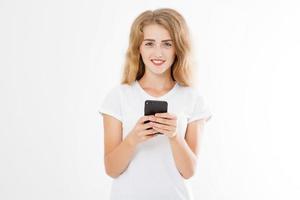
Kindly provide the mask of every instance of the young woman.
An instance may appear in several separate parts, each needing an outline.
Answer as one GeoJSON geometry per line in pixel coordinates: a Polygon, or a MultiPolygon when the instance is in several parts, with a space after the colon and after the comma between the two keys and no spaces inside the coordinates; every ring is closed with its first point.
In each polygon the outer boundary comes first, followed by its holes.
{"type": "Polygon", "coordinates": [[[103,115],[105,165],[106,173],[114,179],[111,190],[111,200],[188,200],[193,199],[185,180],[193,176],[197,167],[197,157],[200,143],[200,139],[206,121],[210,119],[211,114],[201,95],[193,87],[192,68],[190,60],[191,46],[187,25],[182,15],[172,9],[158,9],[153,11],[145,11],[138,16],[133,23],[131,29],[129,46],[127,51],[122,83],[114,87],[107,95],[103,102],[99,112],[103,115]],[[144,117],[144,106],[146,100],[163,100],[168,102],[168,112],[144,117]],[[147,119],[151,123],[144,123],[147,119]]]}

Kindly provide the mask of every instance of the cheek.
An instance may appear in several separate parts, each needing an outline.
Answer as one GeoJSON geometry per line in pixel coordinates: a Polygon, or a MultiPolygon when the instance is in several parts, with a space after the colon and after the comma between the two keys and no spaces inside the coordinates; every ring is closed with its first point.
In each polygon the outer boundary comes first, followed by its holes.
{"type": "Polygon", "coordinates": [[[164,51],[165,55],[168,55],[168,57],[171,57],[175,55],[175,49],[167,49],[164,51]]]}
{"type": "Polygon", "coordinates": [[[140,53],[143,59],[147,59],[145,58],[149,57],[149,52],[143,49],[140,49],[140,53]]]}
{"type": "Polygon", "coordinates": [[[170,61],[174,61],[174,60],[176,56],[175,52],[168,52],[168,54],[167,55],[170,61]]]}

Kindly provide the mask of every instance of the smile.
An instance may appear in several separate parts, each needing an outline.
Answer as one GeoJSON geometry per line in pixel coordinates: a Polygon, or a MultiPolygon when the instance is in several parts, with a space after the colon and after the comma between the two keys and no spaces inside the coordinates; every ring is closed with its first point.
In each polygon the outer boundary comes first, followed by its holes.
{"type": "Polygon", "coordinates": [[[158,65],[158,66],[163,64],[165,61],[165,60],[156,59],[152,59],[151,61],[154,65],[158,65]]]}

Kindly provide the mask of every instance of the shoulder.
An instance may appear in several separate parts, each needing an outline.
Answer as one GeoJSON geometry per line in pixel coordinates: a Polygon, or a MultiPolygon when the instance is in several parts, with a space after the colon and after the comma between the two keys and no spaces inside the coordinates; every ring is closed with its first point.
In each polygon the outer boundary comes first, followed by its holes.
{"type": "Polygon", "coordinates": [[[110,95],[116,96],[120,96],[118,97],[125,95],[126,95],[126,93],[132,89],[133,85],[134,84],[128,85],[130,84],[116,84],[112,86],[111,86],[107,93],[107,95],[112,96],[110,95]]]}
{"type": "Polygon", "coordinates": [[[179,84],[178,85],[178,92],[185,96],[185,97],[190,98],[196,98],[200,96],[202,96],[200,92],[197,88],[190,86],[183,86],[179,84]]]}

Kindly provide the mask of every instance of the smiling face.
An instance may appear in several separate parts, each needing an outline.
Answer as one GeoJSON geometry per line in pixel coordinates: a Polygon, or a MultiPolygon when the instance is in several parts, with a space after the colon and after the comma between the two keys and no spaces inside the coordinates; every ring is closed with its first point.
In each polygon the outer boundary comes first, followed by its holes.
{"type": "Polygon", "coordinates": [[[143,61],[145,65],[145,73],[163,74],[170,73],[172,63],[173,64],[175,57],[175,53],[174,40],[173,42],[169,33],[163,26],[155,24],[144,26],[143,31],[144,35],[144,39],[140,47],[140,53],[142,57],[143,61]]]}

